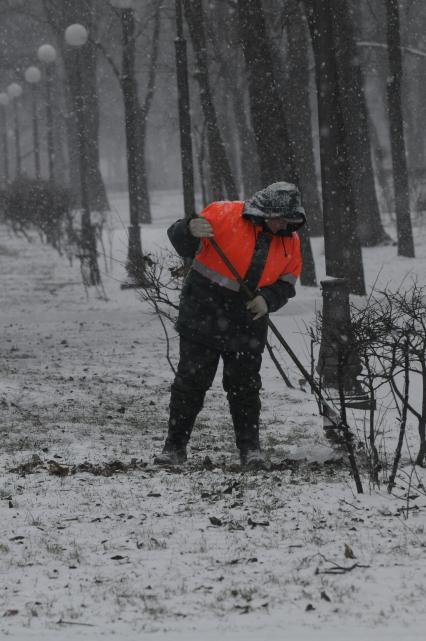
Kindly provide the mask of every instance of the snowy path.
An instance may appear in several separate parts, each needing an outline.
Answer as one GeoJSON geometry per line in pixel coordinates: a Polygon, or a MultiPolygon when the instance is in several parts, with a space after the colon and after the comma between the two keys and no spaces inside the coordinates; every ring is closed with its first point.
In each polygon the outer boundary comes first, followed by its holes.
{"type": "MultiPolygon", "coordinates": [[[[342,452],[333,452],[323,439],[315,403],[306,393],[285,390],[265,358],[262,439],[277,468],[271,473],[241,474],[219,379],[210,393],[192,442],[192,458],[187,468],[173,472],[152,467],[152,454],[161,446],[167,419],[168,390],[171,378],[160,325],[133,293],[119,291],[120,267],[104,278],[109,301],[84,296],[77,264],[71,268],[49,248],[9,237],[0,229],[1,376],[0,381],[1,452],[0,493],[0,632],[1,638],[64,640],[109,638],[158,640],[263,640],[406,639],[424,639],[426,576],[426,496],[411,500],[412,512],[407,520],[402,514],[403,502],[382,492],[368,493],[368,479],[363,477],[367,493],[357,498],[342,452]],[[126,469],[109,475],[104,463],[116,460],[126,469]],[[87,463],[100,466],[85,472],[73,467],[87,463]],[[332,575],[334,565],[354,569],[332,575]]],[[[307,291],[275,320],[306,356],[300,331],[312,314],[319,292],[307,291]]],[[[370,272],[373,281],[381,259],[391,266],[394,247],[376,251],[370,272]]],[[[159,222],[146,234],[150,248],[164,241],[164,226],[159,222]]],[[[426,259],[410,263],[421,275],[426,259]]],[[[123,239],[114,231],[114,256],[123,239]]]]}

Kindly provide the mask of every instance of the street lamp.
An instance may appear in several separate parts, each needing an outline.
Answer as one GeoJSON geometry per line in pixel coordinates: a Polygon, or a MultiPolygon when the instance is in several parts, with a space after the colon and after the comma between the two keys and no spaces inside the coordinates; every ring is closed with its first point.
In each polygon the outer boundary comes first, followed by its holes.
{"type": "Polygon", "coordinates": [[[11,83],[7,88],[7,93],[10,99],[16,100],[16,106],[14,110],[14,126],[15,144],[16,166],[16,176],[19,177],[21,173],[21,165],[20,142],[20,133],[19,110],[19,103],[18,99],[22,96],[23,90],[21,86],[17,83],[11,83]]]}
{"type": "Polygon", "coordinates": [[[34,154],[35,172],[36,179],[40,180],[40,158],[39,137],[39,133],[37,109],[37,86],[41,79],[41,73],[38,67],[30,66],[25,72],[24,76],[26,81],[31,84],[32,92],[32,113],[33,135],[34,154]]]}
{"type": "Polygon", "coordinates": [[[0,96],[1,118],[1,132],[2,146],[3,168],[3,173],[2,180],[3,184],[7,185],[9,178],[9,163],[8,152],[7,129],[7,106],[9,103],[9,97],[7,93],[1,91],[0,96]]]}
{"type": "Polygon", "coordinates": [[[42,44],[37,51],[37,57],[44,67],[46,80],[45,84],[46,90],[46,117],[47,139],[48,164],[49,170],[49,180],[53,182],[54,178],[54,163],[55,155],[53,131],[52,91],[53,77],[53,64],[56,60],[57,55],[54,47],[49,44],[42,44]]]}
{"type": "Polygon", "coordinates": [[[175,0],[175,8],[177,35],[175,42],[176,68],[177,74],[178,104],[180,135],[181,157],[183,186],[184,206],[185,218],[189,219],[195,214],[194,189],[194,180],[192,147],[191,126],[188,74],[186,41],[183,34],[183,20],[181,0],[175,0]]]}
{"type": "Polygon", "coordinates": [[[82,266],[88,270],[86,281],[88,285],[100,285],[100,274],[97,260],[96,239],[93,227],[91,223],[89,194],[87,181],[88,169],[85,133],[85,103],[82,92],[81,47],[86,45],[88,38],[88,31],[83,25],[76,23],[67,27],[65,31],[65,39],[68,45],[75,49],[75,85],[71,85],[77,129],[80,183],[82,218],[81,240],[82,266]]]}
{"type": "Polygon", "coordinates": [[[120,16],[122,31],[122,60],[121,83],[123,94],[125,118],[126,146],[130,219],[130,225],[128,229],[128,254],[126,266],[129,279],[121,288],[140,287],[149,285],[145,275],[145,265],[142,251],[139,221],[142,217],[141,206],[142,205],[139,192],[138,159],[139,144],[137,84],[135,74],[135,19],[133,7],[133,0],[111,0],[112,6],[120,10],[120,16]]]}

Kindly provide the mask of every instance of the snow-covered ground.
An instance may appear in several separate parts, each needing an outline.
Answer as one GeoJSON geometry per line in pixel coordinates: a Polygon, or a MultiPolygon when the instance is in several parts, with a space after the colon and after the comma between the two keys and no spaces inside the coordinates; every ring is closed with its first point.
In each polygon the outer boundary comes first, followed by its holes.
{"type": "MultiPolygon", "coordinates": [[[[10,236],[0,227],[0,417],[0,638],[62,640],[109,638],[180,641],[253,640],[424,639],[426,620],[426,496],[415,488],[426,476],[417,468],[408,499],[406,477],[412,470],[406,451],[395,497],[370,487],[361,451],[359,455],[365,494],[357,495],[344,452],[333,450],[324,438],[315,400],[301,389],[287,390],[266,354],[263,369],[262,442],[274,465],[271,472],[241,473],[219,373],[196,426],[188,465],[173,471],[152,466],[153,453],[160,450],[166,429],[169,386],[173,376],[165,356],[165,339],[160,323],[133,290],[120,290],[126,251],[126,201],[117,194],[112,199],[115,211],[105,243],[107,254],[112,247],[112,269],[102,275],[108,300],[84,292],[77,263],[71,267],[53,249],[10,236]]],[[[367,283],[399,285],[407,274],[417,275],[420,284],[426,284],[426,233],[416,228],[416,260],[397,258],[395,246],[364,250],[367,283]]],[[[306,328],[321,300],[319,289],[298,287],[298,296],[273,318],[306,365],[310,362],[306,328]]],[[[153,196],[154,224],[143,228],[144,251],[155,251],[168,246],[165,229],[181,212],[181,199],[176,193],[158,193],[153,196]]],[[[391,411],[383,419],[389,457],[397,424],[391,411]]],[[[314,240],[318,278],[324,275],[321,240],[314,240]]],[[[297,387],[300,377],[283,353],[279,356],[297,387]]],[[[172,358],[176,360],[177,339],[172,336],[172,358]]],[[[415,424],[408,424],[415,443],[415,424]]]]}

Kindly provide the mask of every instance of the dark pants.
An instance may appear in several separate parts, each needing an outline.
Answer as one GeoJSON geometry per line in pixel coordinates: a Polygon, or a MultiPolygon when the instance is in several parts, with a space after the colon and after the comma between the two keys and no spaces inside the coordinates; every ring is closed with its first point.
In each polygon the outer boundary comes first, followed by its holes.
{"type": "Polygon", "coordinates": [[[181,448],[185,447],[189,440],[195,420],[203,405],[205,394],[212,384],[216,373],[220,357],[223,359],[223,387],[226,392],[234,425],[237,447],[242,451],[259,447],[259,417],[261,405],[259,395],[261,384],[260,371],[262,355],[248,352],[220,352],[198,343],[193,342],[181,336],[180,341],[180,359],[176,376],[171,388],[170,413],[168,434],[166,444],[181,448]]]}

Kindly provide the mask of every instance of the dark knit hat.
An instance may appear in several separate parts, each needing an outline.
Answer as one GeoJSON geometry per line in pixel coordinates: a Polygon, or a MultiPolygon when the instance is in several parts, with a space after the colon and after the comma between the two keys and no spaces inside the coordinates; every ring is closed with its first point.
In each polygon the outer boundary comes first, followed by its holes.
{"type": "Polygon", "coordinates": [[[285,218],[293,223],[294,227],[298,228],[306,223],[306,216],[304,208],[301,205],[301,198],[299,190],[296,185],[284,181],[272,184],[257,192],[249,199],[245,201],[243,215],[256,218],[285,218]]]}

